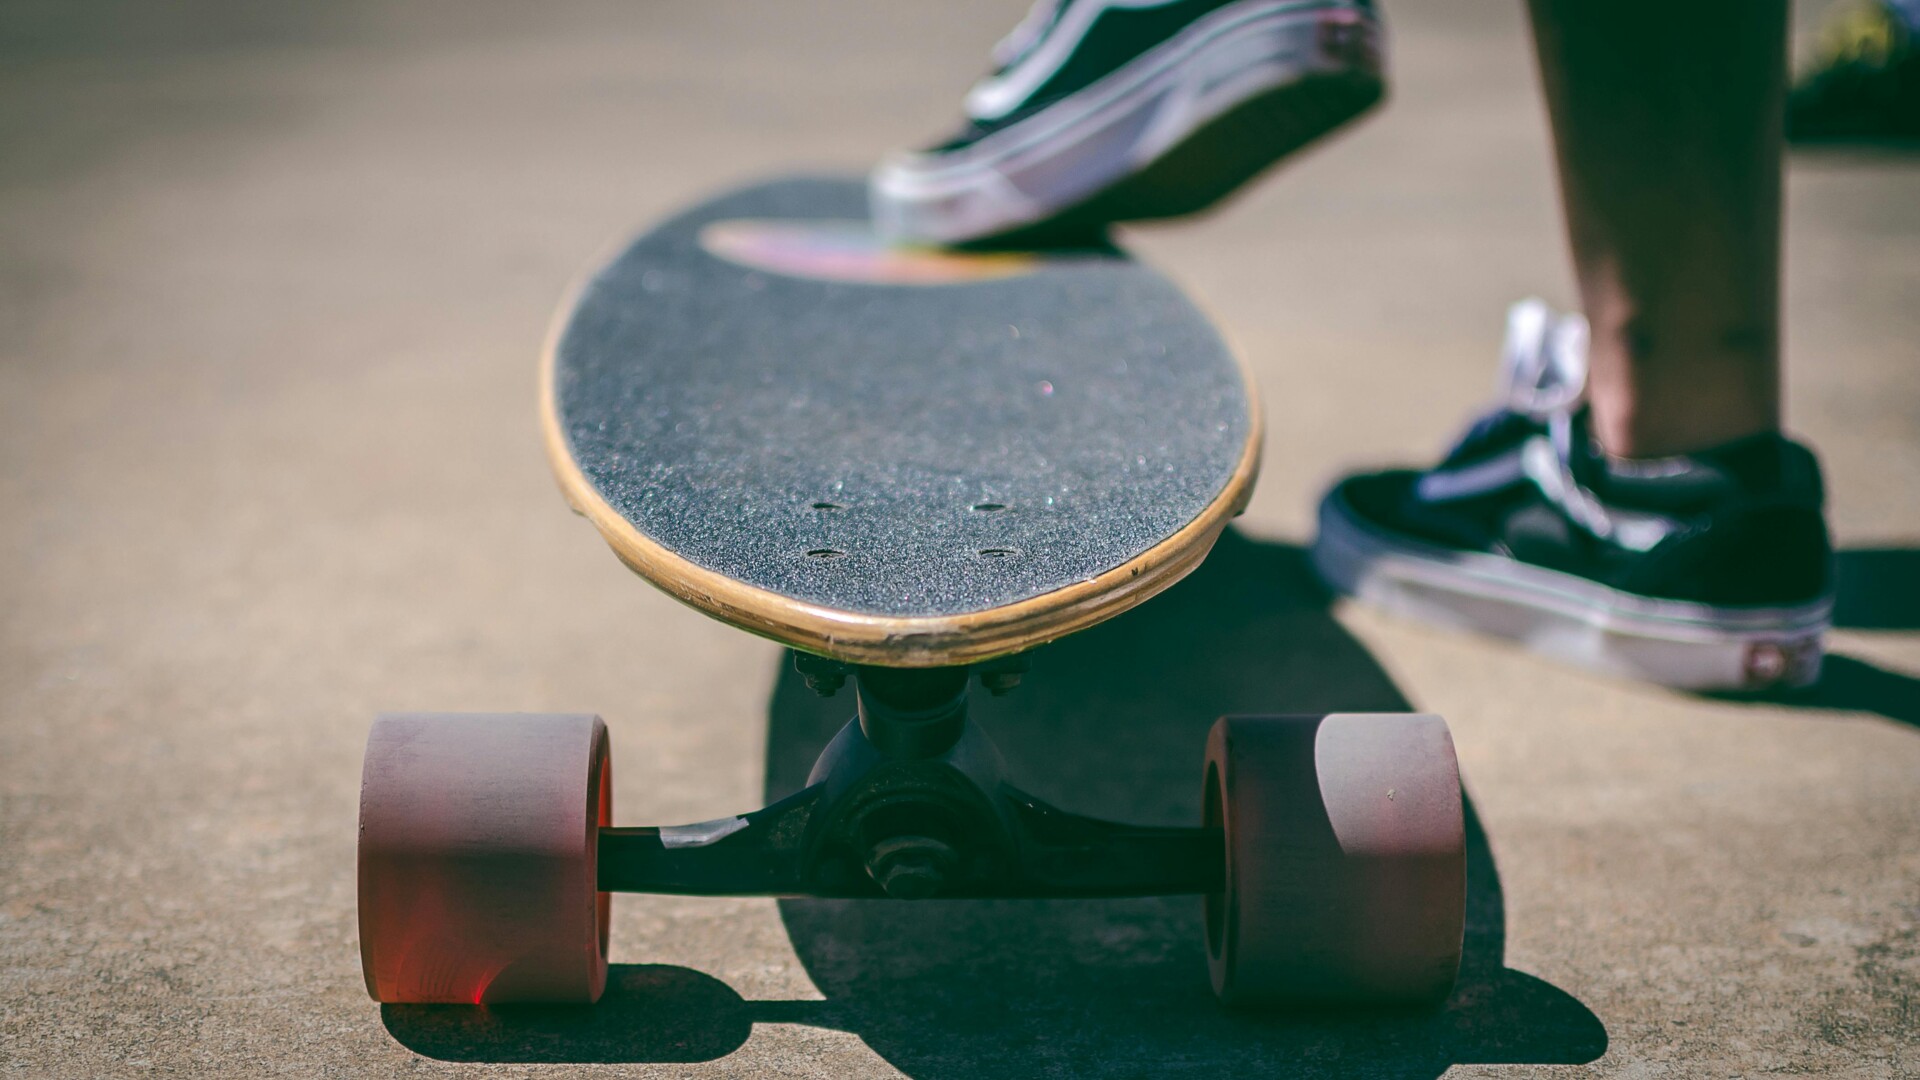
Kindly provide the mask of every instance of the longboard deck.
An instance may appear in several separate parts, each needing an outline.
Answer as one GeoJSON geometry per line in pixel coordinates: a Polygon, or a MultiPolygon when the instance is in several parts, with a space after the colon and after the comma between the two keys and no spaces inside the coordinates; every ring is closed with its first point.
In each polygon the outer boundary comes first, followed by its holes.
{"type": "Polygon", "coordinates": [[[867,229],[864,184],[849,179],[786,178],[736,191],[692,208],[639,237],[587,282],[562,312],[544,358],[541,407],[549,456],[570,504],[591,520],[625,563],[670,594],[718,618],[801,649],[858,663],[904,666],[958,665],[1024,649],[1096,623],[1148,598],[1194,568],[1251,494],[1261,435],[1257,407],[1247,375],[1202,314],[1167,280],[1117,251],[971,254],[885,248],[867,229]]]}

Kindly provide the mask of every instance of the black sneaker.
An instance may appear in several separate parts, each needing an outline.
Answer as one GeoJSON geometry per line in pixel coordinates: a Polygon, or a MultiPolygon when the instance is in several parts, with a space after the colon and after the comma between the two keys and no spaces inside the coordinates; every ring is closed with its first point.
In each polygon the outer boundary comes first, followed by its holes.
{"type": "Polygon", "coordinates": [[[1589,440],[1584,396],[1587,327],[1579,315],[1559,316],[1535,299],[1511,309],[1503,368],[1504,405],[1477,423],[1437,467],[1348,476],[1322,502],[1313,559],[1322,576],[1336,589],[1425,620],[1515,638],[1537,651],[1602,671],[1693,690],[1752,690],[1809,685],[1818,677],[1832,606],[1831,558],[1819,465],[1808,449],[1779,435],[1754,436],[1702,453],[1656,459],[1610,460],[1589,440]]]}
{"type": "Polygon", "coordinates": [[[1795,84],[1787,100],[1787,135],[1795,143],[1868,142],[1920,142],[1920,48],[1916,48],[1915,29],[1891,5],[1867,0],[1840,9],[1823,25],[1817,63],[1795,84]]]}
{"type": "Polygon", "coordinates": [[[874,219],[881,232],[902,241],[950,244],[1056,232],[1076,235],[1114,221],[1175,216],[1203,210],[1276,161],[1363,112],[1382,97],[1379,22],[1369,0],[1042,0],[994,53],[999,66],[968,93],[965,129],[944,143],[883,161],[871,179],[874,219]]]}

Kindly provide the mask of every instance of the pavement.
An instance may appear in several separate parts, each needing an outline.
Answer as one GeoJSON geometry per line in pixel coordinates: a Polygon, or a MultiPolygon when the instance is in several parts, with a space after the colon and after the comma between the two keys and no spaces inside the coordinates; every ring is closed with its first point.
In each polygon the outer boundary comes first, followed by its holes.
{"type": "Polygon", "coordinates": [[[1469,948],[1460,991],[1438,1014],[1245,1017],[1220,1012],[1206,990],[1198,905],[1188,900],[886,904],[618,897],[612,990],[597,1010],[381,1008],[365,997],[357,956],[353,872],[359,755],[373,714],[401,709],[598,711],[612,726],[619,821],[705,821],[791,790],[847,706],[796,687],[776,647],[708,620],[633,579],[556,494],[537,439],[533,364],[564,287],[616,237],[725,183],[797,167],[859,170],[877,151],[936,131],[1021,3],[154,4],[21,0],[0,10],[0,994],[0,1073],[9,1076],[1097,1076],[1920,1075],[1920,159],[1852,153],[1797,158],[1791,167],[1787,281],[1790,426],[1824,453],[1844,581],[1827,681],[1811,693],[1763,700],[1705,699],[1571,672],[1509,648],[1327,603],[1301,562],[1315,493],[1341,466],[1431,456],[1488,393],[1504,304],[1529,292],[1572,303],[1543,123],[1517,4],[1392,4],[1396,82],[1391,107],[1202,222],[1133,231],[1130,243],[1200,296],[1258,371],[1269,417],[1262,485],[1250,512],[1198,575],[1135,613],[1052,648],[1026,686],[982,717],[1035,793],[1085,811],[1180,823],[1196,813],[1203,731],[1219,711],[1418,708],[1450,718],[1473,812],[1469,948]]]}

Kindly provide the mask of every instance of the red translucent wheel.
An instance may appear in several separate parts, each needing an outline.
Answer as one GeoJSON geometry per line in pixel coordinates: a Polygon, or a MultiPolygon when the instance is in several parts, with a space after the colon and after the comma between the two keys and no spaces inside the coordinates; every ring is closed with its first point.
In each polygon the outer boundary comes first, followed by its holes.
{"type": "Polygon", "coordinates": [[[1222,718],[1212,729],[1207,747],[1204,802],[1207,824],[1223,828],[1226,846],[1225,889],[1205,902],[1209,964],[1215,991],[1225,1003],[1251,1005],[1299,1003],[1434,1004],[1446,999],[1458,972],[1464,928],[1465,872],[1464,824],[1456,759],[1448,730],[1439,716],[1419,714],[1336,714],[1222,718]]]}
{"type": "Polygon", "coordinates": [[[358,858],[359,921],[364,975],[373,999],[394,1003],[594,1002],[606,986],[609,895],[597,890],[598,829],[610,823],[612,790],[608,730],[596,716],[524,714],[394,714],[377,718],[369,737],[363,771],[358,858]]]}

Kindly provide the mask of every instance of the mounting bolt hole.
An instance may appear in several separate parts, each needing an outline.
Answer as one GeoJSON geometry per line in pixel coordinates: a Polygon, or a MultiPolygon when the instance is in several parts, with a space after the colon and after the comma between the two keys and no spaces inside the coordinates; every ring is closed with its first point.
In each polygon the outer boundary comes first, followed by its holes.
{"type": "Polygon", "coordinates": [[[989,502],[983,502],[972,505],[971,509],[976,512],[983,513],[994,513],[1002,511],[1006,508],[1004,504],[989,502]]]}
{"type": "Polygon", "coordinates": [[[826,548],[819,548],[806,551],[807,558],[824,561],[843,557],[846,553],[836,549],[826,548]]]}
{"type": "Polygon", "coordinates": [[[983,558],[996,560],[1011,558],[1017,554],[1016,550],[1004,548],[987,548],[979,550],[978,555],[983,558]]]}

